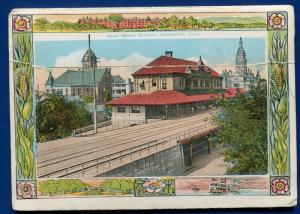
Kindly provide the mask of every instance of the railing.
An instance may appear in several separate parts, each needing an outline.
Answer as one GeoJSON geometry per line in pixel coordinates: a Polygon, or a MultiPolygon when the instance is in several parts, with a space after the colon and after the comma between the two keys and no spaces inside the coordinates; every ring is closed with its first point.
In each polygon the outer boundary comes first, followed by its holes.
{"type": "Polygon", "coordinates": [[[176,119],[188,116],[191,116],[196,115],[200,113],[202,114],[205,113],[216,113],[218,109],[216,108],[209,108],[203,109],[197,108],[199,109],[194,108],[196,109],[177,109],[179,110],[173,109],[168,109],[167,114],[167,115],[164,114],[160,115],[148,113],[147,118],[150,119],[176,119]]]}
{"type": "Polygon", "coordinates": [[[126,163],[130,163],[131,162],[158,152],[171,147],[178,144],[179,142],[200,134],[206,134],[213,131],[217,129],[217,127],[213,122],[208,124],[202,125],[188,130],[154,140],[148,142],[134,147],[106,155],[102,157],[71,166],[64,169],[54,171],[40,176],[41,177],[49,177],[53,176],[58,177],[68,177],[72,175],[80,176],[85,177],[87,170],[93,170],[93,176],[98,175],[105,172],[118,167],[126,163]],[[101,164],[102,166],[107,165],[104,168],[100,169],[101,164]]]}
{"type": "MultiPolygon", "coordinates": [[[[101,133],[118,129],[126,128],[131,126],[144,124],[145,122],[145,120],[130,120],[125,122],[114,124],[112,124],[111,119],[110,121],[106,121],[102,123],[98,123],[97,126],[97,133],[101,133]]],[[[90,135],[95,133],[93,132],[88,132],[94,130],[94,125],[91,125],[89,126],[77,129],[73,131],[73,136],[85,136],[90,135]]]]}
{"type": "MultiPolygon", "coordinates": [[[[74,136],[80,134],[84,132],[90,131],[94,129],[94,125],[89,125],[91,126],[88,126],[80,128],[74,130],[73,133],[74,136]]],[[[101,123],[97,123],[97,128],[100,128],[106,126],[111,125],[111,120],[107,121],[101,123]]]]}

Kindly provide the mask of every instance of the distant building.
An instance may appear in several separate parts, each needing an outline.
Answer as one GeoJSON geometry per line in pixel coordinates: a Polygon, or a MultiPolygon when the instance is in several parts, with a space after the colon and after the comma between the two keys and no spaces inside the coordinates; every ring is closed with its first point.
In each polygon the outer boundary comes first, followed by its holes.
{"type": "Polygon", "coordinates": [[[96,97],[97,103],[102,103],[103,101],[105,91],[109,91],[109,93],[112,93],[113,78],[111,74],[111,68],[97,69],[97,59],[94,53],[90,47],[90,40],[89,43],[89,47],[82,58],[82,68],[75,70],[69,69],[62,74],[56,78],[53,77],[51,71],[45,84],[45,88],[47,93],[59,93],[66,96],[77,96],[82,99],[88,96],[93,97],[94,89],[96,90],[96,97]],[[95,87],[94,87],[94,77],[95,79],[95,87]]]}
{"type": "Polygon", "coordinates": [[[126,19],[122,19],[119,23],[111,21],[107,19],[102,19],[89,17],[85,17],[77,21],[81,24],[85,24],[85,23],[97,25],[102,26],[106,28],[115,29],[137,29],[144,28],[150,25],[154,25],[158,24],[161,20],[157,18],[153,19],[148,18],[144,19],[136,18],[126,19]]]}
{"type": "Polygon", "coordinates": [[[130,78],[126,80],[124,80],[121,76],[117,75],[116,76],[112,76],[113,78],[112,96],[113,99],[116,99],[128,94],[132,93],[133,89],[133,84],[130,78]]]}
{"type": "Polygon", "coordinates": [[[243,47],[242,37],[241,39],[240,37],[239,46],[236,56],[236,64],[235,73],[231,70],[223,70],[222,75],[223,79],[222,84],[222,88],[243,88],[247,90],[249,89],[251,85],[257,85],[257,83],[260,78],[260,75],[258,70],[255,76],[253,72],[250,68],[247,67],[247,60],[245,51],[243,47]]]}

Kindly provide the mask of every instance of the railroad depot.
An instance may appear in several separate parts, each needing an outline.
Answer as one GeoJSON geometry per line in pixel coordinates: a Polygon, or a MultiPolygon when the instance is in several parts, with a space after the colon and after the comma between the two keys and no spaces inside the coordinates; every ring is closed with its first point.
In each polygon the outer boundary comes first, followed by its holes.
{"type": "Polygon", "coordinates": [[[140,69],[133,73],[134,83],[134,93],[128,95],[112,101],[108,103],[112,108],[112,123],[117,123],[130,120],[134,121],[141,120],[145,122],[152,119],[162,119],[190,115],[206,109],[214,104],[217,97],[231,98],[243,90],[238,88],[226,89],[222,89],[222,78],[217,72],[206,65],[200,57],[198,62],[191,61],[182,59],[174,58],[172,51],[166,51],[164,56],[159,57],[140,69]]]}

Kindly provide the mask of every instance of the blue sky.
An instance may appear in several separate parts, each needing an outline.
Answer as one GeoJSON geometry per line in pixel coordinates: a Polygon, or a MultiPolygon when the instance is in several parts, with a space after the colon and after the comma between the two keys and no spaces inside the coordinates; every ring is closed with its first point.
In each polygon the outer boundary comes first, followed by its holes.
{"type": "MultiPolygon", "coordinates": [[[[161,55],[163,55],[165,50],[173,50],[173,56],[179,58],[189,58],[202,56],[203,59],[212,64],[234,63],[239,40],[238,38],[200,38],[198,39],[151,39],[129,40],[97,40],[91,42],[92,49],[98,57],[107,59],[108,60],[120,60],[128,56],[133,53],[139,54],[148,58],[155,58],[161,55]]],[[[57,59],[60,57],[67,56],[77,51],[83,50],[87,49],[87,41],[79,40],[74,40],[70,41],[36,41],[35,46],[35,65],[50,67],[56,66],[57,59]]],[[[249,64],[261,63],[265,61],[265,38],[243,38],[243,42],[249,64]]]]}
{"type": "MultiPolygon", "coordinates": [[[[234,70],[236,52],[239,46],[239,38],[235,36],[235,38],[218,38],[172,39],[126,39],[92,40],[91,44],[91,48],[100,59],[98,66],[103,67],[112,67],[112,75],[119,75],[125,79],[132,78],[132,73],[161,55],[166,51],[173,51],[173,57],[197,61],[200,55],[206,64],[220,73],[226,68],[228,70],[234,70]]],[[[67,40],[64,36],[63,39],[58,40],[54,38],[52,41],[35,41],[35,65],[43,66],[35,69],[36,84],[42,90],[49,75],[49,71],[52,71],[52,75],[56,78],[66,71],[67,67],[81,67],[81,59],[88,47],[88,42],[82,39],[74,40],[67,40]]],[[[243,43],[247,56],[248,66],[256,73],[256,70],[260,70],[262,76],[266,78],[265,66],[261,65],[250,67],[249,64],[265,63],[265,37],[259,37],[252,38],[243,37],[243,43]]]]}

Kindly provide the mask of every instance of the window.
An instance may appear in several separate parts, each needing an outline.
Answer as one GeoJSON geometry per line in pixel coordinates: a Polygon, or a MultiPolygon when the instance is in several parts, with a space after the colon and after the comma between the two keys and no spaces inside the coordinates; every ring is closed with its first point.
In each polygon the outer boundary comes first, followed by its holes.
{"type": "Polygon", "coordinates": [[[183,77],[179,77],[179,85],[182,86],[184,85],[184,78],[183,77]]]}
{"type": "Polygon", "coordinates": [[[131,107],[131,113],[140,113],[140,107],[131,107]]]}
{"type": "Polygon", "coordinates": [[[145,84],[143,79],[141,83],[140,82],[140,86],[143,90],[145,88],[145,84]]]}
{"type": "Polygon", "coordinates": [[[117,94],[121,94],[121,92],[122,94],[121,89],[118,89],[116,90],[117,94]]]}
{"type": "Polygon", "coordinates": [[[68,94],[68,88],[66,88],[66,94],[68,94]]]}
{"type": "Polygon", "coordinates": [[[168,79],[164,78],[162,80],[162,89],[167,89],[167,80],[168,79]]]}
{"type": "Polygon", "coordinates": [[[198,87],[198,80],[193,80],[193,87],[198,87]]]}
{"type": "Polygon", "coordinates": [[[204,80],[200,80],[200,87],[204,87],[204,80]]]}
{"type": "Polygon", "coordinates": [[[126,89],[122,89],[122,94],[126,94],[126,89]]]}
{"type": "Polygon", "coordinates": [[[118,106],[117,108],[117,112],[120,113],[125,113],[126,111],[126,107],[124,106],[118,106]]]}
{"type": "Polygon", "coordinates": [[[152,79],[152,87],[156,87],[157,86],[156,79],[152,79]]]}

